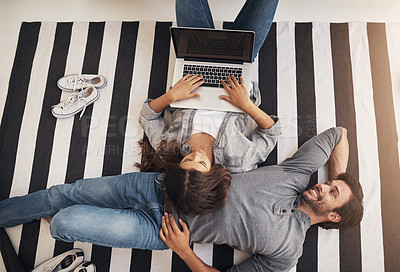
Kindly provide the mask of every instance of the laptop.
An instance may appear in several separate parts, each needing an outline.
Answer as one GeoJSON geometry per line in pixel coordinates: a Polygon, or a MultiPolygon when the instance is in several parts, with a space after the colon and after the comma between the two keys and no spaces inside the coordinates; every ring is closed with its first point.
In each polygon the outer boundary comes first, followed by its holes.
{"type": "Polygon", "coordinates": [[[224,100],[218,98],[221,95],[228,95],[221,83],[221,78],[226,82],[227,75],[234,75],[239,81],[239,76],[243,77],[247,89],[251,87],[250,82],[250,76],[251,64],[255,33],[253,31],[233,30],[221,30],[201,28],[175,27],[171,27],[170,29],[176,56],[173,85],[182,78],[185,74],[193,74],[202,75],[205,82],[194,91],[200,94],[200,98],[192,98],[172,103],[170,107],[203,109],[224,111],[243,112],[241,109],[224,100]]]}

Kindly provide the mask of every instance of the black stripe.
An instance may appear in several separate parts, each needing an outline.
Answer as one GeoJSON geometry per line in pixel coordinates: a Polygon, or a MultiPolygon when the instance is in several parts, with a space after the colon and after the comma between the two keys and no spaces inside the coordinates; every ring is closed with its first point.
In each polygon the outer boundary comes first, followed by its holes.
{"type": "MultiPolygon", "coordinates": [[[[347,172],[352,175],[357,179],[359,178],[358,157],[356,131],[356,123],[352,74],[348,24],[343,22],[342,24],[331,24],[331,38],[334,84],[335,98],[336,120],[337,126],[341,126],[347,128],[348,132],[349,148],[349,159],[347,172]]],[[[340,231],[340,271],[352,271],[356,272],[362,270],[361,263],[361,245],[360,228],[358,226],[349,230],[340,231]]]]}
{"type": "Polygon", "coordinates": [[[233,22],[229,22],[225,21],[223,23],[223,29],[231,29],[231,27],[233,24],[233,22]]]}
{"type": "MultiPolygon", "coordinates": [[[[86,158],[87,146],[93,106],[89,106],[85,111],[85,113],[81,120],[79,120],[79,114],[75,115],[70,145],[67,169],[66,174],[66,183],[72,183],[79,179],[83,179],[86,158]]],[[[90,23],[89,27],[84,59],[83,63],[82,74],[97,74],[100,59],[105,22],[100,22],[98,23],[90,23]]],[[[55,248],[55,255],[58,255],[70,249],[73,247],[73,243],[67,243],[60,241],[56,241],[55,248]]]]}
{"type": "MultiPolygon", "coordinates": [[[[263,111],[270,115],[277,115],[277,55],[276,32],[276,23],[273,23],[266,39],[264,43],[259,52],[258,58],[259,64],[259,87],[261,92],[262,100],[260,107],[263,111]]],[[[270,154],[265,162],[258,166],[277,165],[277,145],[270,154]]]]}
{"type": "MultiPolygon", "coordinates": [[[[108,176],[121,174],[124,149],[124,143],[128,110],[132,78],[135,56],[136,45],[139,22],[123,22],[121,28],[121,32],[114,82],[114,87],[110,110],[110,114],[107,132],[102,176],[108,176]]],[[[92,250],[92,256],[91,260],[95,263],[99,271],[108,271],[111,258],[111,248],[93,245],[92,250]]]]}
{"type": "Polygon", "coordinates": [[[381,187],[381,206],[382,218],[385,271],[400,271],[400,249],[399,245],[400,241],[400,235],[398,229],[400,222],[400,214],[398,210],[400,206],[400,189],[398,182],[400,176],[398,147],[397,144],[399,139],[396,130],[396,124],[393,100],[392,83],[386,36],[386,32],[385,25],[381,23],[368,23],[367,26],[372,78],[373,88],[373,94],[376,120],[381,187]]]}
{"type": "Polygon", "coordinates": [[[229,246],[224,244],[220,245],[213,244],[213,249],[214,247],[213,253],[212,266],[220,271],[224,271],[232,266],[233,266],[234,262],[233,263],[234,255],[234,250],[229,246]]]}
{"type": "MultiPolygon", "coordinates": [[[[298,145],[299,147],[312,137],[317,134],[316,123],[315,85],[314,80],[313,44],[312,41],[312,23],[295,23],[295,42],[296,64],[296,79],[297,101],[297,115],[298,137],[298,145]]],[[[317,254],[318,232],[318,228],[315,225],[308,230],[303,247],[303,253],[298,262],[297,271],[305,271],[309,272],[313,271],[317,271],[317,254]]],[[[310,181],[308,187],[314,186],[317,183],[318,177],[316,172],[310,177],[310,181]]]]}
{"type": "Polygon", "coordinates": [[[174,252],[173,253],[172,262],[172,266],[171,271],[188,272],[192,271],[190,269],[184,261],[174,252]]]}
{"type": "Polygon", "coordinates": [[[157,22],[155,30],[155,37],[154,41],[152,63],[149,83],[148,98],[154,99],[160,96],[165,93],[167,86],[168,67],[169,63],[170,43],[170,34],[169,29],[172,24],[171,22],[157,22]]]}
{"type": "Polygon", "coordinates": [[[14,173],[19,136],[27,95],[28,87],[30,80],[33,60],[36,50],[41,23],[22,23],[21,27],[14,61],[10,77],[9,86],[0,128],[0,159],[1,163],[0,172],[1,181],[0,200],[3,200],[9,197],[14,173]]]}
{"type": "Polygon", "coordinates": [[[130,271],[133,272],[150,272],[151,264],[152,251],[148,250],[143,250],[135,249],[133,250],[132,250],[130,271]]]}
{"type": "Polygon", "coordinates": [[[115,74],[113,94],[110,111],[110,117],[108,127],[105,153],[103,169],[103,176],[117,175],[121,173],[127,117],[130,97],[131,85],[135,59],[136,46],[139,23],[137,22],[123,22],[121,28],[120,42],[115,74]]]}
{"type": "MultiPolygon", "coordinates": [[[[58,23],[57,25],[52,53],[48,73],[45,92],[38,130],[30,184],[29,193],[44,189],[46,188],[50,165],[56,120],[51,113],[51,106],[58,103],[60,99],[61,93],[56,84],[57,80],[64,75],[70,40],[71,31],[72,27],[72,23],[58,23]]],[[[40,221],[36,221],[24,225],[21,238],[19,255],[25,264],[32,268],[34,264],[36,253],[37,241],[39,233],[40,221]]]]}

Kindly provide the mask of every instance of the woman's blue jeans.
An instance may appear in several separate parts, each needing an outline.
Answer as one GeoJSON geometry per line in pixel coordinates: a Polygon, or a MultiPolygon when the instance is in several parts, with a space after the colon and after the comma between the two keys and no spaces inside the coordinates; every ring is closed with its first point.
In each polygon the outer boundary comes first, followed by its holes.
{"type": "MultiPolygon", "coordinates": [[[[255,32],[255,39],[253,53],[253,61],[257,55],[267,36],[274,18],[275,12],[278,4],[278,0],[247,0],[246,2],[237,16],[231,28],[232,29],[245,30],[250,30],[255,32]]],[[[211,12],[207,0],[176,0],[176,15],[177,25],[183,27],[215,28],[211,12]]]]}
{"type": "Polygon", "coordinates": [[[39,218],[53,217],[50,226],[52,238],[69,242],[79,241],[92,243],[103,246],[158,250],[167,248],[158,235],[160,229],[164,202],[162,173],[141,173],[137,172],[122,175],[80,180],[73,184],[59,185],[24,196],[11,198],[0,202],[0,227],[9,227],[29,222],[39,218]]]}

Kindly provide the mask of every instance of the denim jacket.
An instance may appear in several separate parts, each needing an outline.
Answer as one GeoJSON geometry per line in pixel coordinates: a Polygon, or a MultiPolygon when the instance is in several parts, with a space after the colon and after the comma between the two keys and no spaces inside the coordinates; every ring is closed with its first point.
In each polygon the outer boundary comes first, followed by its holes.
{"type": "MultiPolygon", "coordinates": [[[[231,173],[235,173],[246,172],[257,168],[257,164],[264,162],[276,144],[278,138],[281,134],[281,123],[278,117],[270,116],[276,123],[268,129],[261,129],[251,117],[245,113],[228,112],[225,116],[218,132],[216,140],[213,144],[214,160],[214,164],[219,164],[229,169],[231,173]]],[[[164,110],[164,114],[153,111],[148,105],[151,99],[147,99],[143,104],[139,120],[140,124],[144,130],[153,148],[157,149],[162,140],[172,141],[176,140],[180,143],[182,154],[185,156],[190,153],[190,148],[187,142],[191,137],[193,122],[193,118],[196,112],[196,109],[175,109],[168,107],[164,110]]],[[[252,100],[256,105],[260,105],[260,94],[256,83],[253,83],[253,87],[251,93],[252,100]]]]}

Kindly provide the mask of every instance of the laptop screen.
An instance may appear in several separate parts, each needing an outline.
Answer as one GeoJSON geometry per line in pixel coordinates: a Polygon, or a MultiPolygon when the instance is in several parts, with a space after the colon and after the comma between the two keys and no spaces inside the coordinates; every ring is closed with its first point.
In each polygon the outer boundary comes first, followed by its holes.
{"type": "Polygon", "coordinates": [[[250,31],[234,30],[221,30],[198,28],[191,28],[171,27],[171,33],[177,58],[213,60],[219,61],[251,62],[252,58],[253,45],[254,41],[254,32],[250,31]]]}

